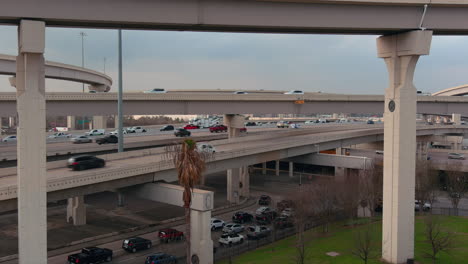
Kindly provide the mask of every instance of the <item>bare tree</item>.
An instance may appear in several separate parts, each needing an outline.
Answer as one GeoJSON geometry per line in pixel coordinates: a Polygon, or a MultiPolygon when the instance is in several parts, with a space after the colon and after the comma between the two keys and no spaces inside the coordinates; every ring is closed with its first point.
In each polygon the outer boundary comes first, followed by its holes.
{"type": "Polygon", "coordinates": [[[444,232],[441,227],[441,222],[439,217],[433,215],[429,215],[424,218],[425,228],[425,238],[426,238],[425,242],[430,245],[430,249],[423,253],[426,257],[432,259],[432,263],[436,263],[438,256],[439,252],[449,252],[452,246],[453,242],[453,234],[450,232],[444,232]]]}
{"type": "Polygon", "coordinates": [[[436,171],[432,169],[431,162],[426,159],[417,159],[416,164],[415,198],[420,201],[419,205],[422,212],[423,210],[424,204],[428,202],[432,205],[435,202],[437,193],[437,176],[436,171]]]}
{"type": "Polygon", "coordinates": [[[322,225],[325,233],[329,231],[329,223],[333,220],[338,207],[336,190],[335,189],[335,183],[334,178],[329,179],[327,178],[323,178],[316,182],[311,188],[311,203],[313,207],[315,215],[319,218],[322,225]]]}
{"type": "Polygon", "coordinates": [[[468,176],[466,172],[461,171],[463,164],[458,162],[451,166],[451,170],[446,172],[446,179],[445,179],[447,190],[451,203],[456,215],[458,215],[458,206],[460,201],[468,190],[467,185],[468,180],[468,176]]]}
{"type": "Polygon", "coordinates": [[[351,220],[351,223],[354,224],[354,220],[357,216],[357,212],[361,201],[360,200],[361,187],[360,183],[359,176],[356,175],[356,177],[350,177],[345,181],[340,183],[336,183],[336,189],[335,189],[337,200],[338,206],[343,209],[343,211],[347,219],[351,220]]]}
{"type": "Polygon", "coordinates": [[[383,193],[383,170],[381,166],[374,166],[366,170],[361,170],[359,178],[360,178],[360,193],[359,191],[360,196],[361,206],[368,208],[373,218],[375,214],[375,209],[379,203],[382,199],[383,193]]]}
{"type": "Polygon", "coordinates": [[[302,185],[299,190],[293,193],[290,197],[291,202],[294,206],[294,213],[291,217],[294,219],[296,230],[296,242],[295,247],[296,251],[296,255],[294,259],[294,263],[299,264],[304,264],[306,256],[306,250],[304,234],[306,226],[307,221],[313,216],[313,212],[312,207],[310,201],[310,197],[309,193],[310,187],[309,185],[302,185]]]}
{"type": "Polygon", "coordinates": [[[371,224],[367,224],[367,225],[358,230],[354,234],[353,245],[353,249],[351,253],[359,258],[366,264],[367,264],[370,259],[376,258],[379,254],[377,247],[376,239],[373,235],[374,231],[371,224]]]}

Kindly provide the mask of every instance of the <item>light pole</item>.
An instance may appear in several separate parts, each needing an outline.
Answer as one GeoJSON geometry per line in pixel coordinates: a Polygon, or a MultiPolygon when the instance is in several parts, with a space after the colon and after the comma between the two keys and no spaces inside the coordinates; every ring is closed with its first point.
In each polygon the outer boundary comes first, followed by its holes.
{"type": "Polygon", "coordinates": [[[123,117],[122,94],[123,90],[122,69],[122,31],[120,28],[118,31],[118,79],[119,83],[118,90],[118,152],[122,152],[124,151],[124,147],[123,140],[124,142],[123,127],[123,117]]]}
{"type": "MultiPolygon", "coordinates": [[[[84,68],[84,37],[88,35],[84,32],[80,32],[80,35],[82,39],[82,68],[84,68]]],[[[82,90],[84,94],[84,83],[82,83],[82,90]]]]}

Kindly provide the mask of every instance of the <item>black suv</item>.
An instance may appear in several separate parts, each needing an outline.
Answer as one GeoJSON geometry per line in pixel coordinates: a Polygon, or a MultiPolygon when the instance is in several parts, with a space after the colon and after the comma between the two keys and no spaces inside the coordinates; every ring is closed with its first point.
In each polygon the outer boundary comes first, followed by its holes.
{"type": "Polygon", "coordinates": [[[177,129],[174,133],[174,135],[177,137],[181,137],[190,136],[191,134],[191,132],[185,129],[181,128],[177,129]]]}
{"type": "Polygon", "coordinates": [[[135,253],[137,250],[146,249],[150,249],[152,245],[152,243],[150,240],[139,237],[135,237],[133,238],[125,239],[122,244],[122,248],[127,251],[135,253]]]}
{"type": "Polygon", "coordinates": [[[118,143],[118,137],[114,135],[110,135],[100,138],[96,139],[96,143],[100,145],[102,144],[111,143],[118,143]]]}
{"type": "Polygon", "coordinates": [[[274,220],[274,224],[275,228],[281,229],[290,228],[288,227],[293,227],[294,225],[293,221],[290,218],[282,216],[283,217],[279,217],[274,220]]]}
{"type": "Polygon", "coordinates": [[[76,156],[69,159],[68,160],[68,168],[70,168],[74,170],[83,170],[93,168],[101,168],[105,166],[105,162],[103,159],[95,157],[96,156],[86,155],[79,155],[81,156],[76,156]]]}
{"type": "Polygon", "coordinates": [[[253,215],[245,212],[239,211],[234,214],[232,218],[232,221],[236,223],[242,223],[254,221],[252,220],[254,219],[253,215]]]}
{"type": "Polygon", "coordinates": [[[163,126],[160,130],[161,131],[172,131],[174,130],[174,126],[172,125],[165,125],[167,126],[163,126]]]}
{"type": "Polygon", "coordinates": [[[271,197],[267,195],[261,195],[258,202],[259,205],[269,205],[271,202],[271,197]]]}
{"type": "Polygon", "coordinates": [[[88,263],[86,264],[91,263],[108,262],[112,261],[113,251],[105,248],[90,247],[88,248],[83,248],[81,252],[82,253],[73,254],[68,256],[68,263],[81,263],[79,264],[88,263]]]}

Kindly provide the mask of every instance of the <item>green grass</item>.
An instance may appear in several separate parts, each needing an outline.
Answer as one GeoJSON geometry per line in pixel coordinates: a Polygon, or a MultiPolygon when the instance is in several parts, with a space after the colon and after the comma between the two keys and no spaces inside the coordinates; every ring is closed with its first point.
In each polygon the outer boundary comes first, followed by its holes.
{"type": "MultiPolygon", "coordinates": [[[[344,226],[343,223],[337,223],[332,226],[328,234],[321,233],[321,228],[310,230],[306,232],[306,263],[317,264],[333,264],[337,263],[354,264],[359,264],[364,262],[352,254],[355,232],[369,226],[361,225],[356,227],[344,226]],[[335,257],[328,256],[324,253],[334,251],[341,254],[335,257]]],[[[294,259],[296,255],[294,246],[295,242],[295,237],[290,237],[265,246],[258,249],[233,258],[233,263],[238,264],[276,264],[295,263],[294,259]]],[[[455,232],[454,241],[454,247],[449,254],[443,253],[440,254],[438,263],[449,264],[455,264],[468,263],[468,218],[449,216],[441,216],[441,226],[448,231],[455,232]]],[[[432,261],[423,257],[423,252],[429,248],[424,242],[424,223],[422,217],[417,217],[416,221],[415,240],[415,258],[417,263],[426,264],[432,263],[432,261]]],[[[376,253],[378,257],[367,263],[383,263],[379,261],[381,249],[381,230],[382,222],[378,221],[369,225],[373,231],[373,236],[375,243],[376,253]]],[[[226,261],[221,261],[222,264],[229,263],[226,261]]]]}

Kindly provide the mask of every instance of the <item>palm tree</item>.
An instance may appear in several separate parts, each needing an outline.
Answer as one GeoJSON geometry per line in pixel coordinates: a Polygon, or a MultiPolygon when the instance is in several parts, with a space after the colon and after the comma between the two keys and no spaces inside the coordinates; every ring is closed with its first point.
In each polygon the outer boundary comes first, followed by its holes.
{"type": "Polygon", "coordinates": [[[191,139],[186,139],[179,145],[173,145],[167,148],[167,152],[173,159],[174,164],[178,174],[178,181],[181,186],[184,187],[183,200],[185,210],[186,230],[186,258],[187,264],[191,264],[190,223],[190,215],[191,211],[190,208],[192,200],[192,193],[193,189],[199,182],[206,167],[205,165],[205,161],[207,157],[206,153],[197,151],[196,142],[191,139]]]}

